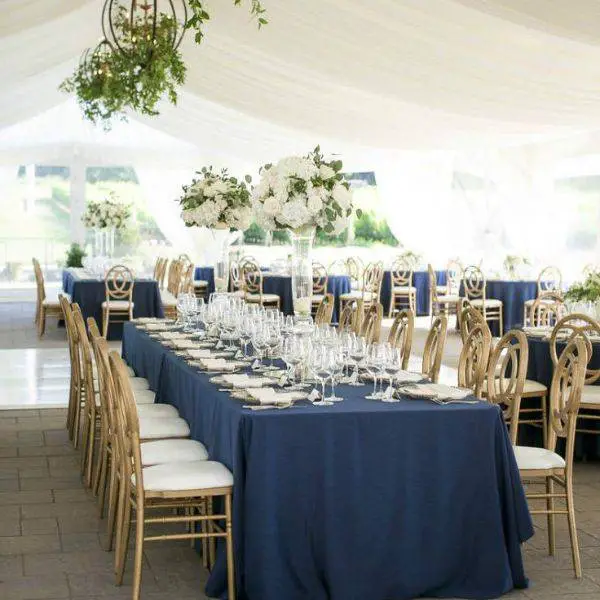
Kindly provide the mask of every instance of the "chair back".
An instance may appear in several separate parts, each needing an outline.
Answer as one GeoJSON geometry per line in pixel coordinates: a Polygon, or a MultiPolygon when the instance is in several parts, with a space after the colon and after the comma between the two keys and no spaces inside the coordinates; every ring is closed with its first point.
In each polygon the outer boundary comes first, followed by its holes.
{"type": "Polygon", "coordinates": [[[345,303],[340,315],[338,329],[341,331],[348,330],[358,334],[360,333],[363,313],[363,304],[362,300],[356,300],[345,303]]]}
{"type": "Polygon", "coordinates": [[[194,272],[195,268],[194,264],[190,263],[183,269],[181,280],[181,283],[179,293],[187,293],[189,294],[194,293],[194,284],[193,286],[194,278],[194,272]]]}
{"type": "Polygon", "coordinates": [[[542,292],[530,307],[529,321],[533,327],[550,326],[554,326],[566,313],[566,309],[562,295],[553,291],[542,292]]]}
{"type": "Polygon", "coordinates": [[[231,290],[234,292],[243,291],[244,287],[240,272],[240,264],[236,261],[231,261],[229,269],[230,273],[230,280],[231,290]]]}
{"type": "Polygon", "coordinates": [[[317,262],[312,262],[313,282],[313,295],[323,295],[327,293],[328,274],[325,266],[317,262]]]}
{"type": "Polygon", "coordinates": [[[437,383],[439,379],[439,375],[445,343],[447,330],[447,318],[443,315],[436,317],[427,336],[422,359],[422,373],[433,382],[437,383]]]}
{"type": "Polygon", "coordinates": [[[86,329],[84,319],[78,304],[76,302],[73,306],[73,319],[76,329],[77,327],[79,356],[81,364],[82,379],[84,383],[86,405],[91,406],[95,401],[95,390],[94,373],[92,357],[92,351],[86,329]]]}
{"type": "Polygon", "coordinates": [[[42,269],[39,262],[36,258],[32,258],[33,265],[35,278],[36,282],[37,298],[37,302],[40,307],[46,297],[44,278],[42,269]]]}
{"type": "Polygon", "coordinates": [[[178,289],[181,276],[182,263],[178,260],[172,260],[169,265],[167,275],[167,291],[176,297],[178,293],[178,289]]]}
{"type": "Polygon", "coordinates": [[[361,328],[361,335],[365,340],[367,344],[379,343],[381,334],[381,328],[383,317],[383,308],[382,304],[378,302],[374,302],[369,307],[364,318],[361,328]]]}
{"type": "Polygon", "coordinates": [[[447,275],[447,293],[450,295],[458,295],[459,293],[463,270],[462,265],[457,260],[452,260],[448,262],[446,271],[447,275]]]}
{"type": "Polygon", "coordinates": [[[437,280],[437,276],[431,264],[428,264],[428,273],[429,291],[431,302],[431,306],[434,307],[438,303],[437,280]]]}
{"type": "Polygon", "coordinates": [[[545,266],[540,273],[538,277],[537,288],[538,286],[538,295],[540,295],[544,292],[554,292],[558,294],[562,294],[562,286],[563,280],[561,271],[555,266],[545,266]]]}
{"type": "Polygon", "coordinates": [[[157,257],[155,261],[153,272],[153,279],[157,280],[158,282],[160,270],[162,263],[162,259],[161,257],[157,257]]]}
{"type": "Polygon", "coordinates": [[[468,337],[472,330],[478,325],[487,325],[487,324],[481,312],[476,309],[469,304],[462,310],[460,320],[460,334],[464,345],[468,337]]]}
{"type": "Polygon", "coordinates": [[[118,300],[131,302],[133,293],[134,283],[134,277],[132,271],[127,267],[123,265],[115,265],[106,273],[105,280],[106,300],[118,300]]]}
{"type": "Polygon", "coordinates": [[[589,358],[584,340],[580,337],[575,337],[569,343],[561,355],[554,371],[550,388],[549,419],[547,442],[547,450],[556,451],[557,438],[566,438],[566,444],[564,456],[566,464],[566,470],[569,475],[572,469],[572,465],[575,441],[577,419],[585,378],[586,368],[589,358]]]}
{"type": "Polygon", "coordinates": [[[463,273],[463,279],[465,294],[468,300],[480,299],[485,300],[486,284],[485,277],[481,269],[478,266],[473,265],[466,267],[463,273]]]}
{"type": "Polygon", "coordinates": [[[68,301],[65,296],[61,294],[59,298],[63,312],[69,345],[69,352],[73,379],[77,382],[81,382],[81,364],[79,358],[79,337],[73,316],[73,306],[68,301]]]}
{"type": "Polygon", "coordinates": [[[392,265],[391,272],[391,277],[392,287],[408,287],[412,286],[413,278],[413,268],[405,258],[400,256],[395,259],[392,265]]]}
{"type": "Polygon", "coordinates": [[[358,290],[363,280],[363,272],[364,270],[362,262],[359,257],[348,257],[345,262],[346,273],[350,277],[351,285],[351,290],[358,290]]]}
{"type": "Polygon", "coordinates": [[[94,317],[88,317],[86,321],[88,330],[90,337],[91,338],[98,337],[102,336],[97,325],[97,323],[94,317]]]}
{"type": "Polygon", "coordinates": [[[487,399],[490,403],[500,405],[502,408],[505,421],[510,424],[510,434],[511,442],[516,446],[517,440],[519,423],[520,405],[527,371],[529,350],[526,336],[522,331],[512,330],[504,335],[495,346],[491,354],[487,371],[487,386],[485,391],[487,399]]]}
{"type": "Polygon", "coordinates": [[[395,317],[388,336],[388,343],[393,347],[397,348],[400,352],[402,360],[402,369],[405,370],[408,368],[408,363],[410,358],[414,328],[414,314],[412,310],[408,309],[402,309],[395,317]]]}
{"type": "Polygon", "coordinates": [[[327,325],[331,324],[332,317],[333,313],[334,303],[334,295],[330,293],[326,293],[320,303],[318,307],[316,312],[314,321],[317,326],[322,325],[327,325]]]}
{"type": "Polygon", "coordinates": [[[460,354],[458,366],[458,386],[471,389],[476,397],[481,397],[482,388],[489,360],[492,336],[488,327],[478,323],[470,332],[460,354]]]}
{"type": "Polygon", "coordinates": [[[263,285],[263,274],[256,262],[246,261],[242,263],[242,277],[245,294],[255,294],[262,295],[263,285]]]}
{"type": "MultiPolygon", "coordinates": [[[[593,346],[590,339],[590,335],[596,338],[600,337],[600,323],[594,319],[586,315],[580,314],[571,314],[560,319],[553,329],[550,339],[550,354],[555,370],[559,362],[559,355],[557,349],[557,343],[564,343],[568,344],[574,339],[579,337],[584,340],[587,350],[588,359],[591,360],[593,352],[593,346]]],[[[585,375],[585,385],[590,385],[596,382],[600,377],[600,369],[596,369],[586,368],[585,375]]]]}

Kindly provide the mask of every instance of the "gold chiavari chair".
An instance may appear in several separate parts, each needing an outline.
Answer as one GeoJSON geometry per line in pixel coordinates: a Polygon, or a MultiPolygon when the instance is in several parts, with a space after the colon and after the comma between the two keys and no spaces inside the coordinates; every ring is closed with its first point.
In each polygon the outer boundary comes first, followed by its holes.
{"type": "Polygon", "coordinates": [[[191,263],[187,264],[182,273],[180,289],[180,293],[199,295],[196,292],[196,288],[194,278],[194,265],[191,263]]]}
{"type": "Polygon", "coordinates": [[[447,331],[447,318],[442,315],[435,318],[433,323],[427,336],[422,359],[422,374],[434,383],[438,382],[447,331]]]}
{"type": "Polygon", "coordinates": [[[360,289],[340,295],[340,307],[343,308],[349,302],[357,300],[361,300],[363,309],[367,309],[372,304],[379,302],[381,287],[383,276],[383,267],[381,263],[371,263],[363,270],[363,283],[360,289]]]}
{"type": "MultiPolygon", "coordinates": [[[[555,370],[559,361],[558,342],[567,343],[580,336],[586,343],[589,360],[591,360],[594,350],[592,340],[600,343],[600,323],[594,319],[582,314],[572,314],[564,317],[558,322],[552,332],[550,340],[550,354],[555,370]]],[[[584,385],[582,390],[581,401],[576,432],[581,433],[600,435],[600,428],[584,427],[585,423],[591,423],[600,421],[600,385],[593,385],[600,379],[600,369],[594,369],[588,366],[586,367],[584,385]]]]}
{"type": "Polygon", "coordinates": [[[388,335],[388,342],[391,346],[399,349],[402,359],[402,369],[407,370],[411,352],[415,318],[413,312],[408,309],[404,309],[397,313],[388,335]]]}
{"type": "Polygon", "coordinates": [[[545,514],[547,518],[549,553],[552,557],[555,553],[555,515],[563,515],[567,516],[571,546],[573,565],[576,578],[582,578],[582,571],[576,525],[573,488],[573,459],[577,419],[588,359],[586,343],[582,337],[576,335],[569,343],[561,355],[554,371],[550,391],[550,404],[547,443],[544,448],[515,446],[514,450],[517,463],[522,478],[534,484],[545,485],[545,492],[539,493],[526,492],[529,502],[545,501],[545,509],[529,509],[532,515],[545,514]],[[566,444],[563,457],[556,452],[557,438],[565,438],[566,444]],[[557,500],[566,502],[565,509],[561,504],[557,504],[557,500]],[[564,491],[555,491],[555,484],[564,491]]]}
{"type": "Polygon", "coordinates": [[[214,557],[214,539],[220,538],[225,540],[227,562],[228,598],[235,600],[235,581],[232,530],[232,507],[233,475],[222,463],[207,460],[182,462],[177,461],[144,467],[143,463],[140,425],[126,374],[125,364],[115,351],[110,356],[110,364],[116,392],[121,399],[116,415],[119,422],[117,433],[119,440],[122,489],[118,529],[117,584],[122,584],[129,543],[132,511],[136,511],[133,589],[133,600],[139,600],[140,596],[144,542],[161,540],[194,539],[208,540],[210,545],[210,557],[214,557]],[[179,533],[147,535],[147,525],[164,524],[189,524],[188,533],[179,533]],[[223,498],[224,510],[214,514],[212,508],[214,498],[223,498]],[[162,510],[167,508],[174,510],[171,516],[150,516],[155,509],[162,510]],[[202,524],[199,532],[195,527],[196,522],[202,524]],[[224,527],[219,523],[222,519],[225,523],[224,527]]]}
{"type": "Polygon", "coordinates": [[[353,332],[358,335],[360,333],[364,310],[362,304],[362,300],[358,300],[347,303],[341,310],[338,326],[339,331],[347,330],[353,332]]]}
{"type": "MultiPolygon", "coordinates": [[[[328,273],[340,275],[343,274],[349,275],[346,262],[340,258],[334,260],[328,264],[327,269],[328,273]]],[[[355,288],[358,289],[358,281],[355,288]]]]}
{"type": "Polygon", "coordinates": [[[179,289],[181,282],[181,274],[183,267],[183,263],[178,260],[172,260],[169,266],[167,274],[167,289],[161,289],[161,301],[163,308],[165,318],[172,319],[177,319],[177,296],[179,293],[179,289]]]}
{"type": "Polygon", "coordinates": [[[364,266],[360,258],[356,257],[348,257],[344,263],[344,267],[347,275],[349,276],[351,284],[351,290],[355,291],[360,289],[361,284],[363,281],[364,266]]]}
{"type": "Polygon", "coordinates": [[[381,328],[383,317],[383,308],[382,304],[378,302],[371,305],[367,310],[361,326],[361,335],[365,340],[367,344],[379,343],[381,335],[381,328]]]}
{"type": "MultiPolygon", "coordinates": [[[[563,280],[561,271],[556,266],[546,266],[539,274],[537,282],[537,299],[543,294],[550,292],[562,297],[562,284],[563,280]]],[[[536,299],[530,299],[525,301],[524,305],[523,320],[524,325],[533,324],[530,320],[531,314],[531,309],[536,299]]]]}
{"type": "Polygon", "coordinates": [[[312,312],[314,313],[320,305],[327,292],[328,274],[326,268],[321,263],[313,262],[312,264],[313,278],[313,284],[311,304],[312,312]]]}
{"type": "Polygon", "coordinates": [[[242,278],[244,286],[244,300],[248,303],[257,303],[263,306],[274,306],[280,311],[281,298],[276,294],[265,294],[263,291],[263,274],[258,264],[247,261],[242,264],[242,278]]]}
{"type": "Polygon", "coordinates": [[[486,324],[477,324],[470,332],[464,344],[460,354],[458,366],[458,386],[471,389],[476,396],[481,398],[483,384],[489,360],[492,337],[489,328],[486,324]]]}
{"type": "Polygon", "coordinates": [[[460,288],[463,272],[463,266],[456,260],[452,260],[447,263],[446,274],[447,281],[446,286],[446,294],[460,296],[460,288]]]}
{"type": "Polygon", "coordinates": [[[327,325],[331,324],[333,314],[334,304],[334,295],[330,293],[326,293],[323,297],[318,307],[316,312],[314,321],[316,325],[327,325]]]}
{"type": "Polygon", "coordinates": [[[476,266],[469,266],[464,270],[463,279],[466,297],[470,301],[471,305],[482,313],[485,321],[498,321],[499,325],[500,335],[503,335],[503,304],[501,300],[486,298],[486,280],[484,275],[480,268],[476,266]]]}
{"type": "Polygon", "coordinates": [[[133,319],[133,313],[134,305],[133,301],[134,277],[130,269],[123,265],[116,265],[111,268],[106,275],[105,280],[106,300],[102,303],[103,321],[103,336],[107,336],[111,315],[121,317],[127,320],[133,319]]]}
{"type": "Polygon", "coordinates": [[[229,281],[229,285],[231,292],[235,295],[243,298],[245,293],[244,288],[243,282],[240,271],[240,264],[236,261],[231,261],[229,269],[230,276],[229,281]]]}
{"type": "Polygon", "coordinates": [[[160,269],[162,265],[162,259],[161,257],[157,257],[155,261],[153,272],[153,278],[158,281],[160,272],[160,269]]]}
{"type": "Polygon", "coordinates": [[[535,327],[548,326],[554,326],[560,319],[566,315],[566,309],[564,300],[561,294],[554,292],[543,292],[530,304],[529,317],[526,322],[535,327]]]}
{"type": "Polygon", "coordinates": [[[521,398],[524,388],[529,356],[527,339],[523,331],[511,330],[504,335],[496,345],[490,357],[484,394],[490,403],[500,405],[503,411],[504,420],[509,426],[510,437],[513,445],[517,445],[517,441],[521,403],[521,398]]]}
{"type": "Polygon", "coordinates": [[[61,305],[58,299],[48,298],[46,294],[44,279],[42,270],[39,262],[36,258],[32,258],[36,283],[37,298],[36,303],[36,311],[35,322],[37,326],[38,337],[43,337],[45,330],[47,317],[55,317],[58,319],[62,319],[62,310],[61,305]]]}
{"type": "Polygon", "coordinates": [[[428,265],[429,283],[430,307],[430,311],[432,319],[442,313],[448,318],[451,314],[457,315],[457,319],[462,304],[462,300],[459,296],[446,293],[442,295],[439,294],[439,290],[440,286],[437,285],[436,275],[431,264],[428,265]]]}
{"type": "Polygon", "coordinates": [[[416,288],[413,284],[413,269],[410,265],[407,260],[402,257],[398,257],[393,263],[391,271],[391,297],[388,317],[392,317],[394,312],[398,307],[398,302],[402,308],[408,304],[409,309],[416,313],[416,288]]]}
{"type": "Polygon", "coordinates": [[[463,302],[464,307],[461,313],[460,324],[460,335],[464,345],[468,337],[472,330],[478,325],[485,324],[487,327],[487,324],[483,318],[482,313],[469,305],[465,306],[463,302]]]}

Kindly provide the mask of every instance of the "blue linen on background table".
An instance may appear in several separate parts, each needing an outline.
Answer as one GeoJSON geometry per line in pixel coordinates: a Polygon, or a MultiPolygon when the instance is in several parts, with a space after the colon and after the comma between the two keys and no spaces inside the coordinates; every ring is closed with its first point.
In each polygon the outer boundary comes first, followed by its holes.
{"type": "MultiPolygon", "coordinates": [[[[527,584],[519,545],[534,533],[514,456],[499,409],[488,404],[439,406],[428,401],[406,400],[394,405],[362,399],[366,388],[339,387],[346,400],[331,407],[298,406],[285,410],[251,411],[209,382],[209,375],[197,371],[132,324],[126,324],[122,354],[138,375],[149,379],[159,401],[173,404],[190,425],[192,438],[204,442],[212,459],[223,462],[234,474],[234,540],[239,600],[402,600],[423,595],[491,598],[527,584]]],[[[210,597],[224,597],[226,584],[223,548],[205,590],[210,597]]]]}
{"type": "MultiPolygon", "coordinates": [[[[551,357],[549,340],[527,336],[529,352],[527,379],[537,381],[550,388],[554,368],[551,357]]],[[[575,458],[600,459],[600,435],[579,433],[576,437],[575,450],[575,458]]],[[[520,443],[542,446],[542,435],[539,429],[520,427],[523,432],[523,437],[520,430],[520,443]]],[[[600,344],[596,343],[593,347],[593,353],[588,365],[589,369],[600,370],[600,344]]],[[[600,421],[584,420],[585,429],[600,428],[600,421]]],[[[567,345],[563,343],[557,343],[557,352],[559,356],[567,345]]],[[[594,384],[600,385],[600,380],[594,384]]]]}
{"type": "MultiPolygon", "coordinates": [[[[511,329],[523,326],[523,317],[525,301],[537,298],[538,285],[537,281],[497,280],[486,280],[486,299],[495,299],[503,301],[503,320],[504,334],[511,329]]],[[[500,336],[498,321],[492,322],[489,323],[493,336],[500,336]]],[[[461,282],[460,291],[460,295],[465,297],[464,284],[461,282]]]]}
{"type": "MultiPolygon", "coordinates": [[[[430,294],[429,291],[429,275],[428,271],[415,271],[413,274],[413,281],[412,285],[416,288],[416,302],[417,316],[429,315],[430,294]]],[[[383,306],[385,316],[388,316],[391,299],[392,284],[391,271],[385,270],[383,275],[380,299],[383,306]]],[[[447,281],[447,275],[446,271],[436,271],[437,285],[446,285],[447,281]]]]}
{"type": "Polygon", "coordinates": [[[195,267],[194,278],[196,280],[203,280],[208,282],[208,294],[215,293],[214,267],[195,267]]]}
{"type": "MultiPolygon", "coordinates": [[[[62,276],[63,291],[70,295],[73,302],[79,303],[84,319],[92,316],[96,319],[98,326],[102,331],[102,303],[106,298],[105,283],[103,279],[88,279],[81,277],[71,269],[65,269],[62,276]]],[[[134,284],[133,295],[134,308],[133,313],[135,318],[142,317],[156,317],[163,318],[164,314],[157,281],[146,279],[136,279],[134,284]]],[[[123,323],[111,322],[108,333],[108,339],[115,340],[122,339],[123,323]]]]}

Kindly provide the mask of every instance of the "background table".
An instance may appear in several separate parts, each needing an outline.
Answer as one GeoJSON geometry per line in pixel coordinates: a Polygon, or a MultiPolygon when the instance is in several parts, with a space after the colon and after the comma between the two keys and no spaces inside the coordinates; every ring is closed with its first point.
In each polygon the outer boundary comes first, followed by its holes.
{"type": "MultiPolygon", "coordinates": [[[[497,280],[486,280],[486,299],[495,299],[503,301],[503,322],[504,332],[523,326],[523,314],[525,302],[537,298],[537,281],[497,280]]],[[[493,335],[497,336],[500,335],[498,322],[489,322],[493,335]]],[[[464,284],[461,283],[460,290],[460,295],[465,296],[464,284]]]]}
{"type": "MultiPolygon", "coordinates": [[[[404,401],[394,405],[362,399],[365,388],[339,387],[346,400],[331,407],[297,406],[289,410],[250,411],[211,384],[207,375],[197,371],[132,324],[126,324],[122,354],[140,377],[148,377],[159,401],[173,404],[190,425],[192,437],[206,444],[211,458],[223,462],[234,474],[234,541],[239,600],[387,600],[425,596],[494,597],[526,584],[519,545],[534,533],[510,442],[498,408],[488,404],[439,406],[425,401],[404,401]]],[[[220,597],[225,589],[225,561],[222,547],[206,587],[207,596],[220,597]]]]}
{"type": "Polygon", "coordinates": [[[208,267],[195,267],[194,278],[196,280],[203,280],[208,282],[208,294],[214,293],[215,289],[214,271],[214,267],[208,267]]]}
{"type": "MultiPolygon", "coordinates": [[[[417,316],[423,316],[429,314],[430,295],[429,290],[429,275],[428,271],[415,271],[413,274],[413,281],[412,285],[416,288],[416,302],[417,316]]],[[[384,316],[388,316],[391,299],[392,284],[391,271],[384,271],[380,299],[384,309],[384,316]]],[[[446,271],[436,271],[437,286],[446,285],[447,281],[447,275],[446,271]]]]}
{"type": "MultiPolygon", "coordinates": [[[[106,298],[105,283],[103,279],[96,279],[88,278],[82,270],[65,269],[63,273],[63,290],[71,296],[72,301],[78,303],[85,319],[92,316],[96,319],[98,326],[102,332],[102,303],[106,298]]],[[[134,284],[133,295],[134,308],[133,313],[135,317],[164,317],[163,309],[157,281],[146,279],[136,279],[134,284]]],[[[108,339],[121,339],[123,327],[122,323],[111,322],[108,333],[108,339]]]]}
{"type": "MultiPolygon", "coordinates": [[[[554,368],[550,354],[550,348],[549,341],[539,337],[527,336],[529,349],[529,356],[527,378],[540,382],[550,388],[554,368]]],[[[576,458],[595,459],[600,459],[600,435],[578,433],[576,437],[575,454],[576,458]]],[[[594,350],[589,367],[595,369],[600,369],[600,344],[596,343],[592,345],[594,350]]],[[[537,429],[527,434],[525,441],[541,446],[542,442],[541,430],[537,429]]],[[[585,422],[585,428],[600,428],[600,422],[589,421],[585,422]]],[[[559,355],[566,345],[559,343],[556,348],[559,355]]],[[[600,380],[595,384],[600,386],[600,380]]],[[[530,426],[530,430],[535,429],[530,426]]]]}

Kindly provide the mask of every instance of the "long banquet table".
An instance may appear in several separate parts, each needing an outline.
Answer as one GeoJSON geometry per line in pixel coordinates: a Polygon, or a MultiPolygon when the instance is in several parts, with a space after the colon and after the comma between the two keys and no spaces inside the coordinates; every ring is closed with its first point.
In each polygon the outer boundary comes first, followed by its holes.
{"type": "MultiPolygon", "coordinates": [[[[208,377],[130,322],[124,329],[123,356],[139,376],[148,378],[159,402],[172,403],[191,426],[191,437],[205,443],[212,459],[223,462],[234,474],[234,538],[238,599],[245,600],[401,600],[421,596],[491,598],[527,584],[519,545],[534,533],[514,456],[499,409],[486,403],[439,406],[428,401],[406,400],[393,404],[365,400],[365,388],[341,386],[338,391],[347,399],[330,407],[315,407],[306,402],[285,410],[251,411],[212,384],[208,377]]],[[[224,597],[226,585],[223,548],[205,590],[210,597],[224,597]]]]}
{"type": "MultiPolygon", "coordinates": [[[[71,296],[72,301],[78,303],[85,319],[92,316],[96,319],[98,326],[102,329],[102,304],[106,298],[106,291],[104,279],[91,276],[82,269],[64,269],[62,276],[63,290],[71,296]]],[[[134,308],[133,313],[135,318],[144,317],[157,317],[162,318],[164,314],[157,280],[147,279],[135,279],[133,293],[134,308]]],[[[121,339],[123,327],[121,322],[111,322],[109,326],[108,339],[121,339]]]]}

